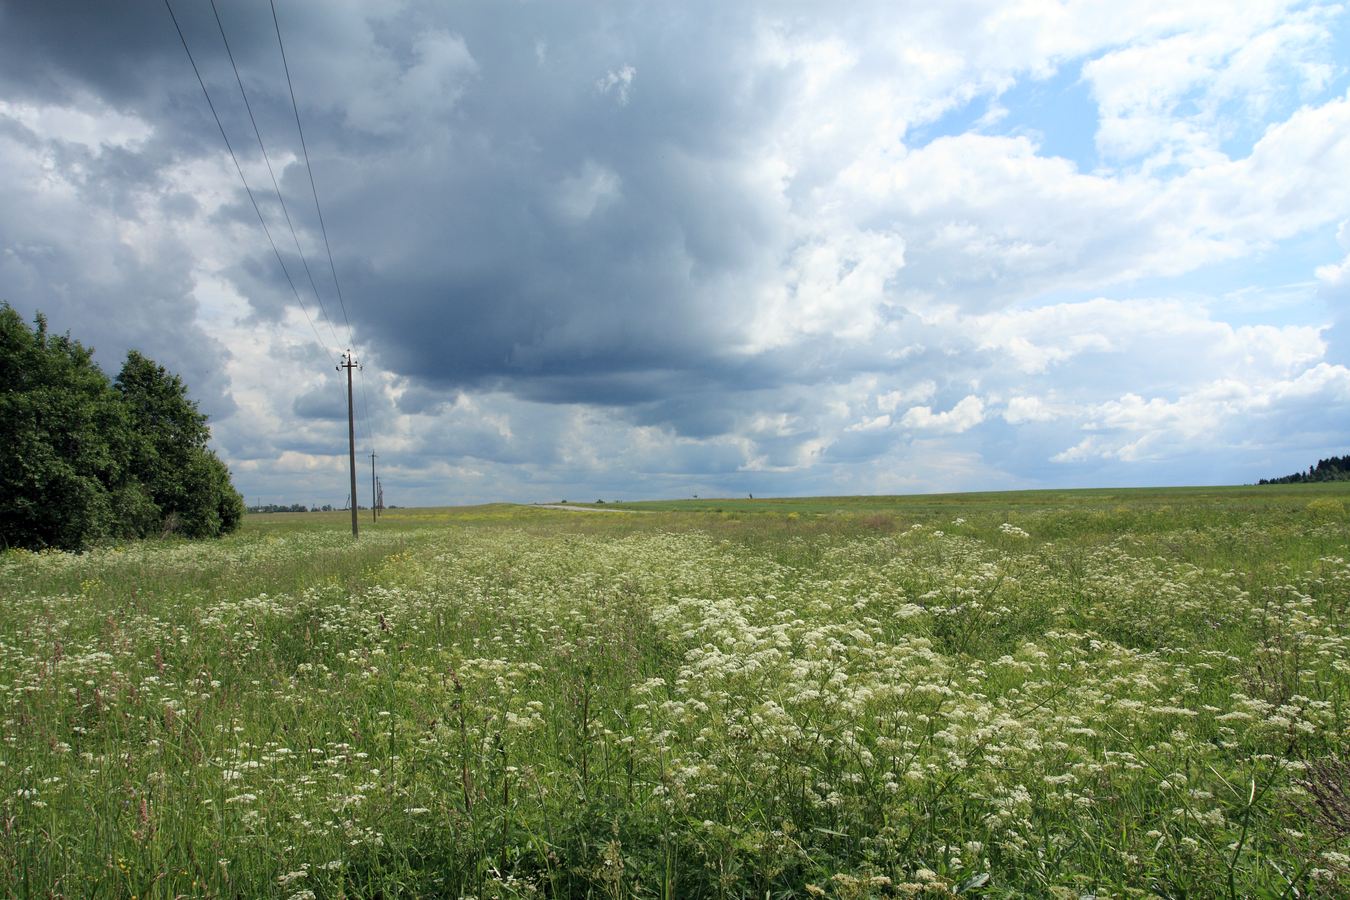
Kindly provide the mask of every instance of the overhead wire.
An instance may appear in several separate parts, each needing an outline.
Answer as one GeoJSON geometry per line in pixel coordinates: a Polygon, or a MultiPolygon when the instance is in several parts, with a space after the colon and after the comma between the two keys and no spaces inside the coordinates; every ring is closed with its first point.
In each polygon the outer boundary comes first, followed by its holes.
{"type": "Polygon", "coordinates": [[[262,138],[260,130],[253,112],[222,23],[215,0],[209,0],[212,10],[247,112],[285,220],[322,315],[336,343],[340,345],[341,341],[324,306],[317,286],[300,244],[297,233],[286,205],[262,138]]]}
{"type": "Polygon", "coordinates": [[[375,446],[370,418],[368,398],[363,370],[358,370],[358,376],[362,397],[362,402],[365,418],[366,437],[372,452],[375,452],[375,446]]]}
{"type": "MultiPolygon", "coordinates": [[[[354,341],[354,330],[349,319],[344,295],[341,288],[328,235],[301,121],[296,97],[279,25],[279,20],[274,0],[269,0],[277,39],[300,141],[325,248],[330,265],[330,269],[343,316],[348,332],[348,345],[354,341]]],[[[373,453],[375,449],[372,424],[370,418],[368,396],[364,376],[364,367],[357,371],[361,389],[366,437],[373,453]]]]}
{"type": "Polygon", "coordinates": [[[319,332],[292,279],[262,214],[258,203],[248,183],[197,65],[169,0],[164,0],[183,47],[234,165],[266,236],[287,281],[304,315],[321,346],[325,344],[325,340],[319,332]]]}
{"type": "Polygon", "coordinates": [[[307,172],[311,186],[322,235],[343,317],[348,329],[349,345],[352,340],[352,327],[349,320],[328,237],[304,135],[292,81],[282,39],[274,0],[269,0],[276,34],[292,104],[307,172]]]}
{"type": "MultiPolygon", "coordinates": [[[[171,4],[170,0],[164,0],[183,47],[238,174],[285,278],[319,344],[324,345],[325,341],[305,304],[274,239],[254,193],[250,187],[171,4]]],[[[209,1],[251,124],[285,219],[323,319],[334,340],[340,345],[341,341],[322,301],[322,297],[302,249],[253,112],[215,2],[209,1]]],[[[354,333],[339,280],[313,173],[282,38],[274,0],[269,0],[275,29],[307,172],[331,272],[347,332],[349,348],[354,340],[354,333]]],[[[363,367],[358,367],[363,416],[359,416],[373,454],[375,447],[363,367]]]]}

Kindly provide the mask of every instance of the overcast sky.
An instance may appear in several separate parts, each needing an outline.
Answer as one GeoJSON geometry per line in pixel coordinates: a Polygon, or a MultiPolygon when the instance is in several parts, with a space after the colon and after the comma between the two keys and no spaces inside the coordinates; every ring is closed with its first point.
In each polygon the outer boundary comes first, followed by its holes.
{"type": "Polygon", "coordinates": [[[1057,486],[1241,483],[1289,472],[1350,445],[1350,11],[1322,2],[664,2],[277,2],[278,17],[346,313],[335,292],[267,0],[217,0],[224,27],[305,258],[296,253],[208,2],[175,0],[173,8],[305,309],[299,304],[250,204],[162,0],[0,2],[0,298],[93,346],[111,374],[133,346],[182,375],[212,421],[215,444],[249,501],[342,504],[347,494],[345,384],[334,367],[349,339],[365,368],[358,383],[358,454],[378,450],[388,502],[406,505],[512,500],[917,492],[1057,486]]]}

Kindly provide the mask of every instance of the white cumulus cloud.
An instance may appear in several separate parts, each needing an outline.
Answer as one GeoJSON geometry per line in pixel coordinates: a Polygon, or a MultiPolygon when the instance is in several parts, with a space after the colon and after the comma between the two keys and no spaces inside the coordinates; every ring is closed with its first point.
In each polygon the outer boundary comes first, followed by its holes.
{"type": "Polygon", "coordinates": [[[985,409],[983,401],[975,395],[968,395],[946,412],[934,413],[929,406],[918,406],[910,408],[899,421],[902,426],[918,430],[949,434],[958,434],[966,431],[983,421],[985,416],[985,409]]]}

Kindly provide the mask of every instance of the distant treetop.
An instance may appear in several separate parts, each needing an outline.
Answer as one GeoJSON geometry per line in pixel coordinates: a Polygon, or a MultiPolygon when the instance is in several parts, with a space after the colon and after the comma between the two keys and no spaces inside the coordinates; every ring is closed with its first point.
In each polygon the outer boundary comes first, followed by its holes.
{"type": "Polygon", "coordinates": [[[1350,455],[1334,457],[1320,460],[1314,466],[1310,466],[1307,472],[1298,472],[1285,476],[1269,479],[1261,479],[1257,484],[1281,484],[1315,482],[1324,482],[1350,480],[1350,455]]]}

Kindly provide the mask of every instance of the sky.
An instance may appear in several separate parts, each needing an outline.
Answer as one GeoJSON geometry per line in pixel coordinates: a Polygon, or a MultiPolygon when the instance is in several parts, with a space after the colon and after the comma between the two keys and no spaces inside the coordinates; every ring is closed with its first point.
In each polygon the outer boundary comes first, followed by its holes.
{"type": "Polygon", "coordinates": [[[1350,10],[1334,2],[805,2],[275,1],[226,0],[175,0],[172,8],[277,250],[269,244],[162,0],[0,2],[0,299],[82,340],[111,375],[134,347],[182,376],[213,426],[213,443],[249,502],[344,505],[348,496],[346,382],[335,366],[348,346],[363,365],[356,382],[358,485],[366,504],[373,448],[389,504],[894,493],[1063,487],[1251,483],[1350,448],[1350,10]],[[286,210],[279,201],[221,38],[223,28],[286,210]],[[279,25],[303,133],[303,148],[276,34],[279,25]]]}

